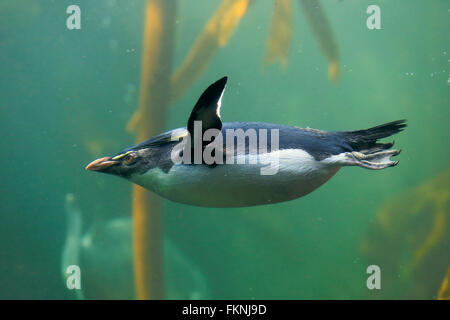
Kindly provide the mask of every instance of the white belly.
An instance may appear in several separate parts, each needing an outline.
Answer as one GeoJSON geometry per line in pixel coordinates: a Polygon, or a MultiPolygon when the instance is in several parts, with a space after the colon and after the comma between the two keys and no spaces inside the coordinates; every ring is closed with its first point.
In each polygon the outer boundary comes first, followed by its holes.
{"type": "Polygon", "coordinates": [[[203,165],[174,165],[169,172],[165,173],[158,168],[152,169],[143,175],[132,177],[132,181],[170,200],[187,204],[210,207],[238,207],[258,205],[280,202],[294,199],[310,193],[328,180],[340,169],[341,165],[324,161],[317,161],[307,153],[301,150],[288,149],[272,152],[264,155],[264,162],[254,160],[257,155],[245,155],[246,164],[223,164],[210,167],[203,165]],[[271,169],[275,168],[276,173],[271,175],[261,175],[261,168],[269,168],[267,163],[271,163],[271,169]],[[250,164],[252,159],[258,163],[250,164]]]}

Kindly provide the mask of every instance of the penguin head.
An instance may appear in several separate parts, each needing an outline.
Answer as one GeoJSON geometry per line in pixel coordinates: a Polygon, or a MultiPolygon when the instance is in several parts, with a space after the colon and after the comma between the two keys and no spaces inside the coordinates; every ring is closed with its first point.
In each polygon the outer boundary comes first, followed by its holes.
{"type": "Polygon", "coordinates": [[[143,148],[141,149],[129,149],[119,153],[111,157],[105,157],[94,160],[86,166],[86,170],[99,172],[116,175],[121,177],[128,178],[135,174],[139,174],[143,168],[148,168],[152,161],[152,153],[150,148],[143,148]]]}
{"type": "Polygon", "coordinates": [[[111,157],[105,157],[95,160],[86,166],[86,170],[95,171],[116,175],[133,181],[137,176],[142,175],[148,171],[155,168],[160,168],[163,172],[167,173],[173,165],[171,157],[171,151],[174,146],[188,134],[192,137],[191,141],[195,141],[196,137],[194,130],[194,122],[199,121],[202,123],[202,132],[212,128],[216,129],[220,131],[222,127],[222,122],[220,116],[220,110],[221,102],[227,81],[227,77],[223,77],[209,86],[202,94],[195,105],[188,120],[186,128],[179,128],[160,134],[133,147],[126,149],[111,157]]]}

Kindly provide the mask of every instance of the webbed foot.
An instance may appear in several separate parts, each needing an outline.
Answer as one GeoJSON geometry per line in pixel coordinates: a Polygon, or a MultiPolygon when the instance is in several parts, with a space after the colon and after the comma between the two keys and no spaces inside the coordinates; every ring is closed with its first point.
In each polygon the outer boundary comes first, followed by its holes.
{"type": "Polygon", "coordinates": [[[369,169],[378,170],[397,165],[399,161],[394,161],[390,160],[390,157],[398,155],[402,150],[393,150],[388,150],[372,153],[367,154],[360,152],[350,152],[346,153],[347,159],[347,165],[355,165],[369,169]]]}

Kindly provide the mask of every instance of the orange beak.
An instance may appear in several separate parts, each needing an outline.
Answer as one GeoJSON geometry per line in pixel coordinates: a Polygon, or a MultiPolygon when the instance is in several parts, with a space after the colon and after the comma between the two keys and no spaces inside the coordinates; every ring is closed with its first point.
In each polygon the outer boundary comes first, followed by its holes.
{"type": "Polygon", "coordinates": [[[85,169],[91,171],[102,171],[107,168],[113,165],[118,163],[118,161],[111,161],[111,157],[104,157],[95,160],[88,164],[85,169]]]}

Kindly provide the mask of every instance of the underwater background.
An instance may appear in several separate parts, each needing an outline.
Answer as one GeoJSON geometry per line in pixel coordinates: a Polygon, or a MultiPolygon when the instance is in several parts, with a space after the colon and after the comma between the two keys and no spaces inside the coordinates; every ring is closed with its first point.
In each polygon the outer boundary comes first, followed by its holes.
{"type": "MultiPolygon", "coordinates": [[[[303,198],[273,205],[231,209],[202,208],[162,201],[165,298],[208,299],[436,299],[450,264],[450,227],[449,30],[449,1],[431,1],[323,1],[319,2],[331,28],[338,54],[320,44],[321,31],[313,32],[306,8],[316,1],[282,1],[291,5],[292,21],[278,36],[291,32],[287,53],[278,55],[282,64],[266,62],[274,5],[274,0],[252,0],[231,37],[224,40],[206,65],[190,65],[199,76],[185,76],[193,82],[165,111],[164,130],[184,126],[199,95],[211,83],[225,75],[229,78],[221,109],[222,121],[258,121],[336,131],[363,129],[394,120],[407,119],[408,128],[394,137],[397,148],[402,149],[397,167],[376,171],[347,166],[321,188],[303,198]],[[381,10],[381,30],[369,30],[366,25],[368,5],[377,4],[381,10]],[[369,290],[366,285],[368,265],[381,267],[381,290],[369,290]],[[330,57],[339,59],[339,78],[328,72],[330,57]]],[[[135,298],[131,227],[132,184],[116,177],[88,172],[83,168],[91,161],[135,144],[136,136],[125,127],[139,105],[146,0],[49,1],[3,0],[0,4],[0,168],[0,299],[135,298]],[[66,259],[77,259],[82,273],[82,295],[66,288],[64,274],[66,259]],[[81,30],[68,30],[66,8],[74,3],[81,8],[81,30]]],[[[171,73],[181,66],[192,46],[218,8],[229,0],[176,1],[171,73]]]]}

